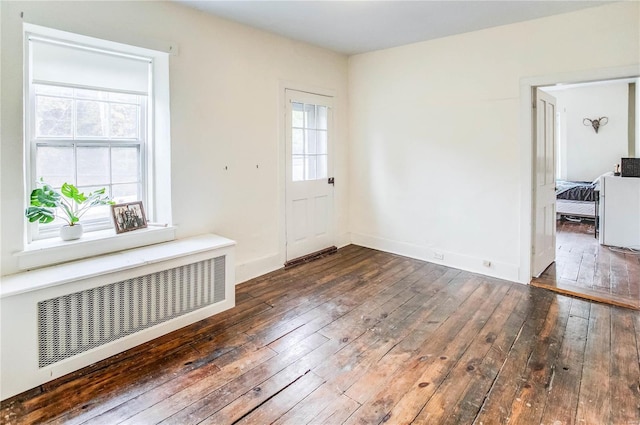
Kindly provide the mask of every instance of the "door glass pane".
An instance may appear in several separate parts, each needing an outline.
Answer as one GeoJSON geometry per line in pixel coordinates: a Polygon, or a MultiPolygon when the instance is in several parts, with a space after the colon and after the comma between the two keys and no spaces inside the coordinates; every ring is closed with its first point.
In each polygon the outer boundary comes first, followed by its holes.
{"type": "Polygon", "coordinates": [[[292,181],[301,181],[305,179],[304,172],[304,155],[294,155],[292,158],[292,181]]]}
{"type": "Polygon", "coordinates": [[[86,186],[101,185],[101,187],[109,185],[110,181],[110,175],[109,168],[110,164],[109,157],[109,147],[77,147],[77,181],[79,186],[86,186]]]}
{"type": "Polygon", "coordinates": [[[304,130],[300,129],[292,129],[292,153],[295,155],[300,154],[304,154],[304,130]]]}
{"type": "Polygon", "coordinates": [[[138,129],[137,125],[138,121],[138,106],[134,105],[120,104],[110,104],[110,120],[111,130],[110,135],[114,138],[129,138],[134,139],[138,137],[138,129]]]}
{"type": "Polygon", "coordinates": [[[306,134],[306,149],[305,153],[308,154],[315,154],[316,152],[316,130],[305,130],[306,134]]]}
{"type": "Polygon", "coordinates": [[[63,183],[75,184],[74,175],[74,166],[73,147],[41,146],[37,146],[36,159],[36,177],[39,182],[41,177],[46,183],[56,187],[61,187],[63,183]]]}
{"type": "Polygon", "coordinates": [[[327,107],[323,106],[318,106],[317,109],[318,118],[317,121],[317,128],[323,130],[327,130],[328,128],[327,113],[327,107]]]}
{"type": "Polygon", "coordinates": [[[112,147],[111,152],[112,182],[115,183],[131,183],[138,182],[140,177],[139,164],[139,147],[112,147]]]}
{"type": "Polygon", "coordinates": [[[305,173],[306,171],[305,179],[308,180],[314,180],[317,178],[316,171],[316,159],[315,155],[305,156],[305,164],[306,168],[305,173]]]}
{"type": "Polygon", "coordinates": [[[73,101],[70,99],[44,96],[36,96],[35,117],[36,137],[72,137],[72,109],[73,101]]]}
{"type": "Polygon", "coordinates": [[[78,100],[76,102],[77,106],[76,110],[77,118],[77,127],[76,132],[79,137],[107,137],[107,127],[108,121],[107,117],[108,109],[108,103],[104,102],[78,100]]]}
{"type": "Polygon", "coordinates": [[[303,128],[304,126],[304,108],[302,103],[292,102],[292,127],[303,128]]]}
{"type": "Polygon", "coordinates": [[[298,181],[324,179],[328,174],[327,162],[328,146],[328,139],[327,120],[328,108],[324,106],[292,102],[293,125],[291,146],[292,164],[292,181],[298,181]]]}
{"type": "Polygon", "coordinates": [[[327,132],[325,131],[317,131],[316,140],[316,149],[318,154],[326,154],[328,153],[327,148],[327,132]]]}
{"type": "Polygon", "coordinates": [[[328,177],[327,168],[327,160],[328,156],[326,155],[318,155],[317,158],[317,167],[316,171],[317,175],[317,179],[323,179],[328,177]]]}
{"type": "Polygon", "coordinates": [[[315,105],[311,104],[305,104],[304,106],[305,122],[305,128],[309,128],[314,129],[316,128],[316,109],[315,105]]]}

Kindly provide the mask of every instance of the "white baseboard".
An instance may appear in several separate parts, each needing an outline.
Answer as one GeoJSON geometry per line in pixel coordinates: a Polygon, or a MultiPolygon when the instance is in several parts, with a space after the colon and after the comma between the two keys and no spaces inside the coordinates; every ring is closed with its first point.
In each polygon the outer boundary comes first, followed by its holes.
{"type": "Polygon", "coordinates": [[[453,252],[440,250],[434,248],[381,238],[373,236],[355,233],[351,233],[351,240],[353,244],[396,254],[429,262],[493,277],[520,283],[529,283],[519,281],[519,265],[507,263],[484,258],[479,258],[453,252]],[[484,265],[484,260],[489,260],[491,265],[487,266],[484,265]],[[436,254],[440,254],[442,258],[436,258],[436,254]]]}
{"type": "Polygon", "coordinates": [[[235,271],[236,280],[235,284],[237,285],[262,275],[266,274],[284,267],[283,255],[278,254],[272,254],[254,260],[238,264],[236,264],[235,271]]]}
{"type": "Polygon", "coordinates": [[[337,237],[336,244],[337,248],[341,248],[346,246],[352,243],[351,237],[351,233],[347,232],[342,234],[337,237]]]}
{"type": "MultiPolygon", "coordinates": [[[[279,269],[284,267],[285,258],[285,254],[275,253],[253,260],[238,264],[237,263],[235,269],[236,285],[279,269]]],[[[351,244],[351,233],[343,233],[336,238],[336,247],[341,248],[350,244],[351,244]]]]}

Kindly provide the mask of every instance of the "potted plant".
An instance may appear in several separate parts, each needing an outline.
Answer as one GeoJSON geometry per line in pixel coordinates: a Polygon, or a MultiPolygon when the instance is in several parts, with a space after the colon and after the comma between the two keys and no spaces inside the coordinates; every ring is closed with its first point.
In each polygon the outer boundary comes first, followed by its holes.
{"type": "Polygon", "coordinates": [[[26,210],[25,214],[29,222],[51,223],[57,217],[63,219],[67,224],[60,227],[60,237],[65,241],[81,238],[83,231],[82,225],[78,221],[91,207],[102,205],[110,205],[115,203],[105,194],[106,188],[100,189],[86,195],[78,190],[74,185],[64,183],[59,193],[53,187],[41,181],[41,187],[34,189],[30,196],[30,207],[26,210]],[[63,212],[59,216],[59,211],[63,212]]]}

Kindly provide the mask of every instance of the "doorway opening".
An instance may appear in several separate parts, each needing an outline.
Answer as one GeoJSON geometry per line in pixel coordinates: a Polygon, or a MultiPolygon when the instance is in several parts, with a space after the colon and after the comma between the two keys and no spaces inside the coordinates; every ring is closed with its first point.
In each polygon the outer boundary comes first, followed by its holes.
{"type": "MultiPolygon", "coordinates": [[[[611,238],[613,227],[606,227],[618,210],[627,208],[611,196],[605,200],[604,182],[614,175],[622,158],[640,157],[639,114],[637,90],[640,80],[636,77],[571,84],[559,84],[537,88],[555,99],[553,170],[555,185],[554,237],[555,245],[553,261],[536,277],[531,281],[532,285],[579,297],[640,310],[640,251],[611,238]]],[[[538,204],[536,181],[541,162],[539,156],[533,163],[534,188],[533,203],[538,204]]],[[[532,257],[532,273],[536,275],[535,252],[536,237],[539,231],[533,230],[534,250],[532,257]]],[[[540,131],[540,111],[532,115],[535,130],[540,131]]],[[[540,227],[539,217],[534,213],[534,229],[540,227]]],[[[633,232],[634,223],[628,230],[633,232]]]]}

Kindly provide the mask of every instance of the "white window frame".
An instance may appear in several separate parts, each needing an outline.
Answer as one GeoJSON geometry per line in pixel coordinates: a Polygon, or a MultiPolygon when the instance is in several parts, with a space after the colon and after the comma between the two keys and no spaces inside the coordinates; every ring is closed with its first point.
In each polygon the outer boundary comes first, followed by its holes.
{"type": "MultiPolygon", "coordinates": [[[[32,156],[35,152],[32,142],[35,135],[35,122],[31,83],[29,37],[39,37],[82,46],[86,48],[112,52],[125,56],[129,55],[146,58],[150,61],[151,74],[148,100],[145,151],[141,172],[145,173],[146,184],[144,206],[150,222],[160,224],[160,227],[151,227],[142,231],[133,232],[125,238],[115,234],[113,229],[91,232],[88,243],[96,246],[96,240],[100,242],[100,248],[92,249],[90,256],[149,244],[149,241],[160,242],[175,239],[175,230],[172,226],[171,203],[171,166],[169,72],[169,51],[164,52],[85,36],[25,23],[23,27],[24,41],[24,147],[25,208],[27,207],[29,195],[33,189],[35,166],[32,162],[32,156]],[[148,235],[155,232],[163,236],[148,235]]],[[[56,250],[55,256],[57,262],[82,258],[88,255],[82,252],[83,241],[63,242],[58,239],[38,240],[30,223],[25,218],[25,249],[19,256],[45,255],[52,250],[56,250]]],[[[29,259],[24,263],[46,265],[46,259],[29,259]]]]}
{"type": "MultiPolygon", "coordinates": [[[[29,148],[30,154],[29,159],[30,165],[26,170],[31,172],[28,181],[31,185],[28,193],[35,188],[33,184],[37,182],[36,167],[32,158],[36,158],[38,145],[65,146],[74,148],[90,146],[116,147],[120,145],[129,146],[138,146],[139,150],[140,198],[146,207],[149,203],[147,192],[147,184],[149,177],[147,171],[149,160],[147,153],[148,116],[147,115],[150,93],[144,95],[148,99],[140,103],[139,136],[137,140],[129,139],[116,139],[96,137],[89,137],[75,138],[76,109],[72,108],[73,121],[72,136],[63,138],[49,137],[38,137],[35,125],[36,117],[35,118],[36,105],[34,84],[94,90],[105,92],[118,92],[114,90],[107,90],[98,88],[63,84],[51,84],[47,82],[29,81],[29,126],[26,130],[26,143],[30,144],[29,148]]],[[[59,232],[59,225],[53,224],[46,224],[42,225],[36,222],[29,224],[30,240],[48,239],[57,236],[59,232]]],[[[84,232],[96,231],[111,228],[112,224],[109,216],[105,219],[97,220],[82,220],[84,232]]],[[[152,222],[152,216],[146,217],[152,222]]],[[[128,94],[136,94],[138,93],[121,92],[128,94]]]]}

